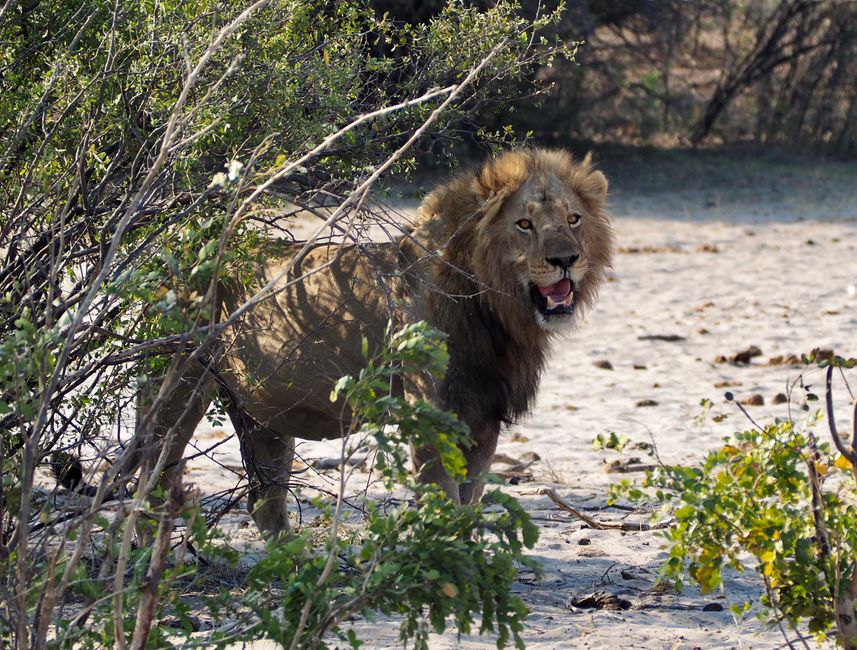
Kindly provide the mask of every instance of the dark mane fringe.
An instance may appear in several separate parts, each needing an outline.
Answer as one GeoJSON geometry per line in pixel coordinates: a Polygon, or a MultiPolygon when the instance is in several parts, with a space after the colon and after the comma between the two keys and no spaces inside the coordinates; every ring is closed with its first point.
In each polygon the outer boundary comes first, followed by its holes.
{"type": "Polygon", "coordinates": [[[450,319],[437,325],[449,334],[448,342],[450,357],[449,370],[441,386],[440,396],[445,405],[469,421],[512,423],[530,411],[539,383],[545,360],[546,346],[532,340],[528,341],[514,336],[506,330],[502,322],[481,300],[463,299],[458,301],[445,314],[450,319]]]}

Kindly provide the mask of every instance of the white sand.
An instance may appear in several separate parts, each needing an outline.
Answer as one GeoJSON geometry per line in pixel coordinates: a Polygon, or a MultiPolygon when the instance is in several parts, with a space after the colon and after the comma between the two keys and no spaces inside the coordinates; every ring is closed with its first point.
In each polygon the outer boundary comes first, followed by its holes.
{"type": "MultiPolygon", "coordinates": [[[[579,332],[557,347],[545,374],[534,414],[503,435],[498,452],[517,458],[534,451],[543,459],[532,466],[535,481],[504,489],[520,498],[541,526],[541,538],[532,554],[545,568],[540,581],[524,573],[516,589],[532,610],[525,635],[528,648],[782,648],[784,637],[750,617],[735,621],[727,605],[759,600],[761,583],[752,572],[728,576],[725,593],[706,596],[689,587],[682,595],[651,589],[664,554],[658,534],[592,530],[561,513],[547,497],[536,494],[538,487],[551,487],[571,503],[583,507],[603,506],[609,483],[631,475],[606,474],[605,461],[636,456],[651,463],[645,452],[630,445],[621,455],[591,448],[595,435],[612,430],[637,442],[654,442],[664,462],[695,462],[733,430],[750,425],[734,406],[723,400],[724,390],[732,390],[739,399],[760,393],[766,406],[747,407],[756,420],[787,415],[787,405],[772,405],[772,399],[799,375],[800,368],[766,365],[771,357],[826,347],[854,357],[857,353],[857,209],[852,185],[827,203],[811,201],[808,206],[789,194],[779,204],[768,194],[752,205],[735,200],[711,200],[695,190],[614,196],[618,245],[627,251],[617,255],[611,281],[603,289],[600,301],[579,332]],[[607,591],[632,601],[632,610],[568,610],[569,598],[594,591],[607,591]],[[747,367],[714,362],[716,357],[733,355],[753,344],[763,352],[747,367]],[[727,416],[719,423],[694,424],[702,397],[714,401],[713,413],[727,416]],[[678,341],[639,340],[646,335],[679,335],[678,341]],[[710,602],[727,606],[724,611],[701,611],[710,602]],[[596,361],[610,361],[612,371],[595,366],[596,361]],[[715,388],[720,382],[732,382],[732,388],[715,388]],[[637,406],[643,400],[654,400],[654,406],[637,406]]],[[[187,478],[208,493],[234,485],[237,477],[204,458],[190,465],[187,478]]],[[[356,624],[366,648],[398,648],[396,622],[356,624]]],[[[492,637],[460,638],[452,632],[432,640],[432,648],[494,648],[492,637]]],[[[298,450],[306,458],[338,456],[338,443],[304,443],[298,450]]],[[[235,440],[211,453],[217,461],[233,468],[241,467],[235,440]]],[[[222,434],[205,425],[198,433],[197,445],[207,448],[222,434]]],[[[842,426],[847,421],[846,392],[841,385],[838,394],[842,426]]],[[[245,524],[237,538],[256,540],[255,528],[245,524]]],[[[616,520],[622,512],[589,512],[602,520],[616,520]]],[[[366,474],[354,475],[354,492],[365,484],[366,474]]],[[[809,378],[822,391],[822,374],[817,370],[809,378]]],[[[325,480],[308,472],[301,476],[320,485],[325,480]]],[[[719,188],[716,196],[732,197],[729,186],[719,188]]],[[[231,522],[245,518],[237,511],[231,522]]]]}

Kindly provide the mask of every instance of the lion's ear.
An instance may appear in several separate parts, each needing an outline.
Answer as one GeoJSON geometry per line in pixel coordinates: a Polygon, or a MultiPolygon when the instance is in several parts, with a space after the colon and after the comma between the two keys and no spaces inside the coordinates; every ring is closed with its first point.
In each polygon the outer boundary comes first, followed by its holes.
{"type": "Polygon", "coordinates": [[[529,176],[530,156],[525,151],[509,151],[498,157],[485,163],[479,172],[474,178],[472,189],[476,195],[480,196],[483,201],[490,200],[497,193],[505,192],[504,197],[513,192],[525,182],[529,176]]]}
{"type": "Polygon", "coordinates": [[[491,192],[489,196],[482,206],[480,211],[483,215],[483,223],[491,221],[501,209],[506,200],[512,192],[511,188],[507,186],[496,192],[491,192]]]}
{"type": "Polygon", "coordinates": [[[578,180],[577,187],[578,192],[585,195],[599,204],[605,204],[608,188],[608,181],[602,172],[592,169],[591,164],[591,153],[588,153],[583,162],[583,176],[578,180]]]}
{"type": "Polygon", "coordinates": [[[589,192],[601,203],[605,202],[608,190],[608,182],[604,174],[600,171],[592,171],[586,179],[586,185],[589,192]]]}

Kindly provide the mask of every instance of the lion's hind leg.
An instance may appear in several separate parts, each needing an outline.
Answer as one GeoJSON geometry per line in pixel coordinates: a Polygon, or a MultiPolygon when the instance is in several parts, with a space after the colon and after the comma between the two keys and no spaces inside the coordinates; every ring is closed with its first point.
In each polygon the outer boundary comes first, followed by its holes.
{"type": "MultiPolygon", "coordinates": [[[[137,399],[136,427],[132,450],[126,459],[122,474],[129,477],[139,469],[142,477],[148,476],[158,465],[162,468],[157,483],[168,495],[175,486],[181,486],[183,467],[182,459],[186,447],[207,410],[214,385],[214,378],[202,365],[193,365],[187,373],[181,377],[167,390],[163,389],[161,377],[151,378],[140,390],[137,399]]],[[[137,527],[141,545],[149,543],[152,530],[151,521],[142,523],[137,527]]],[[[153,499],[154,503],[159,503],[160,499],[153,499]]]]}
{"type": "Polygon", "coordinates": [[[243,461],[250,485],[248,500],[248,510],[261,533],[267,538],[287,534],[290,528],[287,505],[291,472],[295,449],[295,437],[281,435],[258,422],[234,404],[230,404],[227,409],[240,440],[243,461]]]}

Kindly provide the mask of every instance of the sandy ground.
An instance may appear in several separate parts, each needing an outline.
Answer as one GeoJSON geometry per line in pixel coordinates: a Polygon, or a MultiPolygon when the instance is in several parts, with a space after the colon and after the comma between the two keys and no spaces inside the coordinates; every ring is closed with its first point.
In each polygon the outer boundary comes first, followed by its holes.
{"type": "MultiPolygon", "coordinates": [[[[692,173],[679,159],[646,169],[650,183],[635,173],[633,163],[604,162],[607,172],[614,168],[612,209],[620,252],[599,304],[577,333],[556,347],[544,377],[535,412],[503,435],[498,452],[518,459],[532,451],[541,458],[529,468],[534,480],[503,488],[519,498],[538,522],[542,535],[531,555],[544,567],[541,579],[522,573],[515,589],[532,610],[524,637],[530,649],[595,648],[784,648],[781,632],[765,628],[752,614],[738,621],[729,613],[728,605],[758,601],[762,584],[751,573],[727,576],[724,593],[704,596],[692,588],[679,595],[653,586],[664,552],[658,534],[593,530],[560,512],[538,489],[546,486],[599,519],[612,522],[628,514],[604,508],[609,484],[630,475],[606,473],[609,461],[639,457],[643,463],[652,461],[634,442],[654,443],[664,462],[694,462],[748,421],[722,395],[729,389],[740,399],[760,394],[765,405],[747,407],[754,419],[786,417],[788,405],[772,403],[802,369],[769,361],[773,358],[824,347],[857,356],[857,167],[839,163],[819,164],[810,171],[789,162],[745,166],[715,165],[716,174],[692,173]],[[601,590],[630,600],[631,610],[569,609],[569,599],[601,590]],[[593,450],[593,438],[611,430],[632,440],[623,453],[593,450]],[[762,352],[746,367],[715,361],[753,346],[762,352]],[[703,397],[715,402],[710,415],[724,415],[720,422],[695,423],[703,397]]],[[[209,494],[235,486],[240,459],[234,438],[204,457],[190,463],[187,478],[209,494]]],[[[396,621],[358,623],[354,625],[369,649],[398,648],[396,621]]],[[[432,639],[431,648],[494,648],[492,637],[458,637],[454,630],[432,639]]],[[[230,519],[236,546],[259,550],[256,531],[238,511],[230,519]]],[[[339,443],[303,443],[297,451],[307,460],[338,456],[339,443]]],[[[204,424],[197,433],[198,448],[207,448],[230,432],[204,424]]],[[[323,487],[336,474],[308,472],[302,477],[323,487]]],[[[354,492],[364,487],[367,475],[354,474],[354,492]]],[[[844,388],[839,394],[841,419],[846,419],[844,388]]],[[[311,523],[312,512],[305,510],[303,524],[311,523]]],[[[818,370],[808,381],[822,384],[818,370]]]]}

